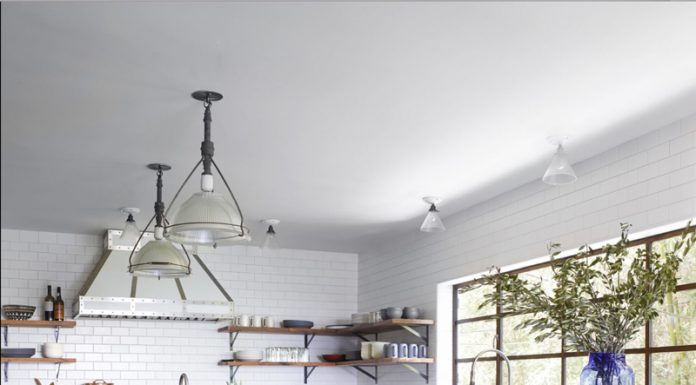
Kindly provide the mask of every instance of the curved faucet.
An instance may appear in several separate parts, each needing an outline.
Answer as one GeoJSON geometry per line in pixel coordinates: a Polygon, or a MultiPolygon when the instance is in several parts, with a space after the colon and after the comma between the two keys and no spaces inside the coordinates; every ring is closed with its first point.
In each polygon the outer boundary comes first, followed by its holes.
{"type": "Polygon", "coordinates": [[[182,373],[180,376],[179,381],[179,385],[189,385],[188,377],[187,377],[186,373],[182,373]]]}
{"type": "Polygon", "coordinates": [[[475,367],[476,363],[480,356],[486,353],[493,352],[504,359],[507,365],[508,373],[507,372],[508,385],[512,385],[511,378],[511,369],[510,362],[507,356],[501,351],[497,349],[488,349],[480,352],[476,355],[472,364],[470,375],[470,385],[475,385],[475,367]]]}

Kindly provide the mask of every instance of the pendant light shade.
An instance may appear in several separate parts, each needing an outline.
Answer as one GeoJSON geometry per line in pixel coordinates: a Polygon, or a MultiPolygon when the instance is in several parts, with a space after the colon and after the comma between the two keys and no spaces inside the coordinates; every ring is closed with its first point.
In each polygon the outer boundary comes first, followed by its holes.
{"type": "Polygon", "coordinates": [[[566,154],[561,143],[558,143],[556,152],[553,157],[542,179],[544,183],[555,186],[568,184],[576,181],[577,177],[567,158],[566,154]]]}
{"type": "Polygon", "coordinates": [[[155,215],[150,221],[136,241],[129,257],[129,272],[134,275],[139,276],[145,276],[161,278],[174,278],[185,277],[190,274],[190,260],[185,248],[182,245],[180,250],[169,241],[164,239],[164,225],[166,221],[164,214],[164,205],[162,201],[162,175],[164,170],[170,169],[169,166],[161,164],[152,164],[147,166],[157,171],[157,200],[155,204],[155,215]],[[140,250],[136,252],[136,246],[141,239],[147,228],[155,219],[154,239],[145,244],[140,250]]]}
{"type": "Polygon", "coordinates": [[[183,203],[173,216],[173,221],[167,226],[165,236],[172,241],[188,245],[209,245],[228,244],[236,241],[249,240],[249,231],[244,224],[244,218],[236,199],[224,176],[213,159],[214,151],[214,145],[211,139],[211,108],[212,102],[221,100],[223,95],[212,91],[197,91],[192,94],[193,98],[204,102],[204,139],[201,145],[201,158],[184,181],[169,206],[171,207],[181,191],[198,167],[202,164],[203,170],[201,177],[200,192],[195,193],[183,203]],[[222,194],[214,191],[213,166],[224,185],[226,193],[222,194]]]}
{"type": "Polygon", "coordinates": [[[125,223],[124,228],[119,238],[123,240],[133,241],[140,235],[140,231],[134,219],[133,214],[138,214],[140,211],[140,209],[131,207],[123,208],[122,207],[121,212],[128,215],[125,223]]]}
{"type": "Polygon", "coordinates": [[[279,220],[275,219],[268,219],[261,222],[268,225],[264,240],[261,247],[264,254],[272,255],[276,253],[280,250],[280,246],[278,241],[276,232],[273,226],[277,226],[280,222],[279,220]]]}
{"type": "Polygon", "coordinates": [[[441,232],[446,230],[446,229],[440,217],[436,204],[440,202],[440,199],[435,197],[424,197],[423,199],[426,203],[431,204],[429,210],[420,228],[421,231],[426,232],[441,232]]]}

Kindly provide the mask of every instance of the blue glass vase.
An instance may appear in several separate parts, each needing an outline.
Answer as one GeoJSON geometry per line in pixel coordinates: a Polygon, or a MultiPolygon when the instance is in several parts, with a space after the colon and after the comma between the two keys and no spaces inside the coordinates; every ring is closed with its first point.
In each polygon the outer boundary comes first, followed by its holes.
{"type": "Polygon", "coordinates": [[[580,377],[580,385],[634,385],[635,379],[633,370],[627,366],[624,354],[608,353],[590,353],[588,365],[584,367],[580,377]]]}

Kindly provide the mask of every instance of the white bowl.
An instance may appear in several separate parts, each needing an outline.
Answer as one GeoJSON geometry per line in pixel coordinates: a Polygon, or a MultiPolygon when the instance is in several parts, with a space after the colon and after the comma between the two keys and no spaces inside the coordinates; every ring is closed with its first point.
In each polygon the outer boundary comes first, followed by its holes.
{"type": "Polygon", "coordinates": [[[64,354],[64,349],[62,344],[58,343],[45,343],[42,348],[42,355],[46,358],[63,358],[64,354]]]}

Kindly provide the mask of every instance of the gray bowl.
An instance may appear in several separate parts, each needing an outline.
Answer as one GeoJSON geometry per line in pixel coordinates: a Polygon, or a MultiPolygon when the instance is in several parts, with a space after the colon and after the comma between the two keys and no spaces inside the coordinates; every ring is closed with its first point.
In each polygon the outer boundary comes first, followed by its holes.
{"type": "Polygon", "coordinates": [[[418,319],[420,315],[420,309],[419,309],[415,307],[404,307],[403,310],[403,318],[408,319],[418,319]]]}
{"type": "Polygon", "coordinates": [[[402,317],[403,312],[401,308],[393,307],[389,307],[384,310],[386,310],[384,319],[398,319],[402,317]]]}

